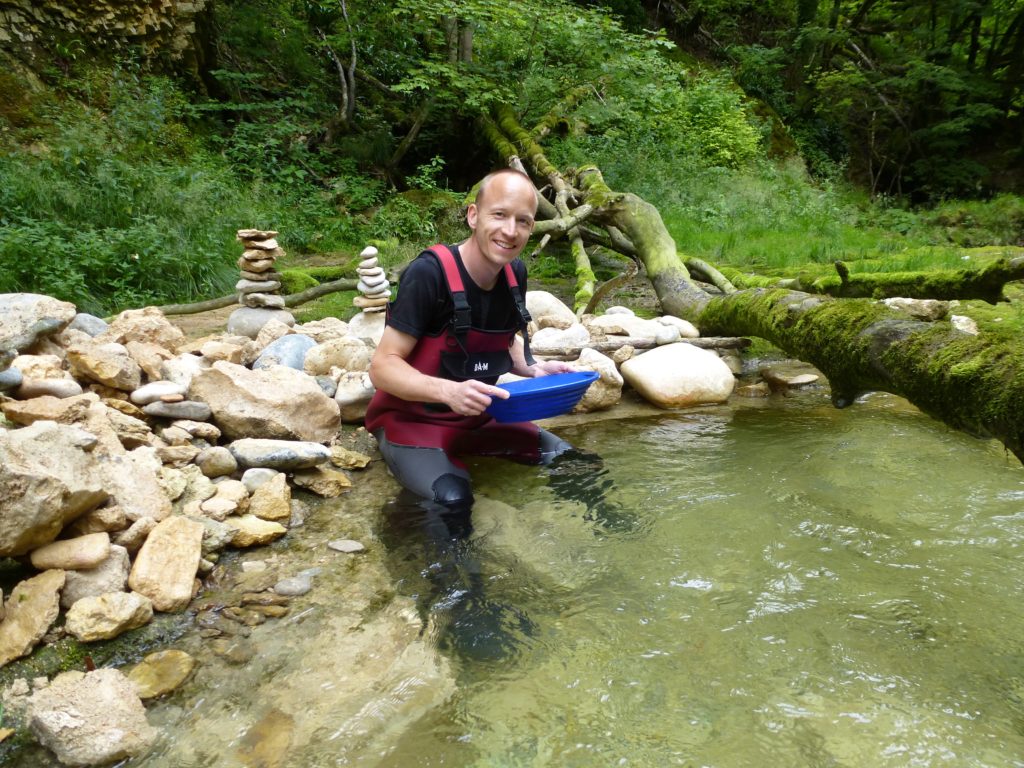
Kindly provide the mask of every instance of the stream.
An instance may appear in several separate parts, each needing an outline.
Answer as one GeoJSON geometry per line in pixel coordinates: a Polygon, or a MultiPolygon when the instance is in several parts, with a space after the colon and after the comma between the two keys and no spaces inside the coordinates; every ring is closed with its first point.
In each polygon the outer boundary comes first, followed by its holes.
{"type": "Polygon", "coordinates": [[[477,496],[473,533],[459,550],[456,576],[475,583],[497,630],[497,653],[478,658],[457,649],[459,592],[440,594],[430,547],[402,525],[395,484],[375,461],[348,495],[328,501],[302,497],[307,521],[274,546],[238,555],[227,565],[252,580],[315,568],[314,589],[294,602],[287,617],[255,627],[233,656],[190,630],[176,644],[201,662],[190,683],[148,708],[164,735],[151,754],[126,765],[153,768],[216,766],[559,766],[1024,766],[1024,468],[998,445],[958,434],[890,394],[872,394],[845,411],[835,410],[823,388],[792,395],[753,401],[735,397],[725,406],[554,424],[551,430],[602,458],[610,519],[552,491],[546,469],[482,460],[472,466],[477,496]],[[360,556],[330,551],[327,540],[354,538],[368,546],[360,556]]]}

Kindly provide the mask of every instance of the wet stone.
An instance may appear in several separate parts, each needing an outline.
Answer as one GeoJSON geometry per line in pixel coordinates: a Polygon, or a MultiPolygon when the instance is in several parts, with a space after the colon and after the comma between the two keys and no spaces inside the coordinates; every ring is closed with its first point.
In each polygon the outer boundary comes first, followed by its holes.
{"type": "Polygon", "coordinates": [[[223,615],[227,618],[240,624],[250,627],[259,625],[265,622],[266,616],[261,613],[251,609],[232,607],[224,610],[223,615]]]}
{"type": "Polygon", "coordinates": [[[285,605],[257,605],[252,606],[251,610],[258,612],[269,618],[280,618],[288,614],[290,607],[285,605]]]}
{"type": "Polygon", "coordinates": [[[241,605],[256,607],[257,606],[287,606],[290,602],[288,596],[274,592],[261,592],[259,593],[246,593],[241,596],[241,605]]]}
{"type": "Polygon", "coordinates": [[[312,588],[312,577],[309,575],[298,575],[298,576],[282,579],[274,585],[274,590],[278,595],[287,596],[299,596],[308,593],[312,588]]]}
{"type": "Polygon", "coordinates": [[[220,637],[212,640],[210,644],[211,650],[229,663],[240,665],[250,662],[256,654],[256,648],[252,643],[236,638],[228,638],[220,637]]]}
{"type": "Polygon", "coordinates": [[[174,649],[169,649],[150,654],[126,674],[141,699],[150,699],[163,695],[176,689],[187,680],[195,666],[195,660],[186,652],[174,649]]]}
{"type": "Polygon", "coordinates": [[[359,542],[348,539],[339,539],[327,543],[328,548],[339,552],[351,554],[365,552],[365,546],[359,542]]]}

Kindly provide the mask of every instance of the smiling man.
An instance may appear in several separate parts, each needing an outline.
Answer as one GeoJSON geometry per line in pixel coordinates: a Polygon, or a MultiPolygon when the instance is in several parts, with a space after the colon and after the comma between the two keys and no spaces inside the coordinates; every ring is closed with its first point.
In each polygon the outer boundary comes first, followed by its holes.
{"type": "Polygon", "coordinates": [[[496,423],[485,411],[494,397],[505,398],[509,393],[493,385],[501,374],[508,372],[529,378],[573,370],[569,364],[557,361],[535,362],[529,352],[526,325],[529,319],[524,300],[528,272],[519,257],[534,228],[538,193],[527,175],[512,169],[503,169],[484,177],[466,217],[472,235],[462,243],[452,246],[436,245],[420,254],[402,274],[396,299],[389,306],[386,328],[371,363],[370,377],[377,390],[366,415],[366,428],[376,436],[384,459],[399,482],[415,494],[455,512],[468,512],[473,502],[469,473],[459,457],[465,455],[499,456],[526,463],[547,463],[572,446],[532,423],[496,423]]]}

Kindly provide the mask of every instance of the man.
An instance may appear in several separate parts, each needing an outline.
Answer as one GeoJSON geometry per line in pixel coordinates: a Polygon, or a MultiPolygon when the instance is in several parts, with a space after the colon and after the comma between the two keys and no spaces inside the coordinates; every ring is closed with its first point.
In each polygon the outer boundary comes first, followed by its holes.
{"type": "Polygon", "coordinates": [[[435,246],[413,261],[402,276],[396,300],[389,307],[387,325],[370,365],[370,377],[377,390],[366,415],[366,426],[377,438],[383,457],[399,482],[418,496],[457,512],[467,512],[474,502],[468,473],[459,455],[495,455],[530,463],[548,463],[572,446],[530,423],[498,424],[484,412],[494,397],[507,398],[509,392],[493,385],[502,373],[509,372],[529,378],[574,370],[570,364],[557,361],[534,362],[525,341],[528,316],[525,309],[526,267],[518,258],[533,231],[537,206],[537,191],[527,175],[512,169],[502,169],[484,177],[465,216],[472,235],[455,247],[435,246]]]}

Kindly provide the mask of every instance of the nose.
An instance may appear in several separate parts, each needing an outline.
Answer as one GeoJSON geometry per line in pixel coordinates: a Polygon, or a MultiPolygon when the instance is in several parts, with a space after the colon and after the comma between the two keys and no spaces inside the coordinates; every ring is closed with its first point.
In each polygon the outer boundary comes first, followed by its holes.
{"type": "Polygon", "coordinates": [[[511,237],[515,235],[517,231],[517,223],[514,217],[508,217],[502,221],[501,231],[503,235],[509,236],[511,237]]]}

